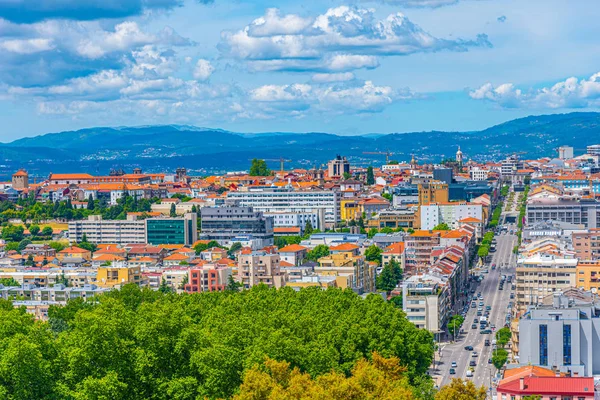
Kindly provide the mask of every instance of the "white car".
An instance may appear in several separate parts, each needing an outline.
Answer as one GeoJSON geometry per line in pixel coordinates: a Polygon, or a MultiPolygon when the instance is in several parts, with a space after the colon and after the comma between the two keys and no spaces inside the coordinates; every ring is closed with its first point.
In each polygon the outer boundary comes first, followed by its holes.
{"type": "Polygon", "coordinates": [[[473,375],[473,371],[469,369],[468,371],[467,369],[466,376],[467,377],[472,377],[473,375]]]}

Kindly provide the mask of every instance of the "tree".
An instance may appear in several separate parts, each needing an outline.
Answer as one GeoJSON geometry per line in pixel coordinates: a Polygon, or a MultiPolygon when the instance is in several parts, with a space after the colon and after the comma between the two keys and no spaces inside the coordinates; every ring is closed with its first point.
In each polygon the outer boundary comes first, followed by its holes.
{"type": "Polygon", "coordinates": [[[510,329],[508,327],[504,327],[500,329],[499,329],[496,333],[497,344],[502,347],[504,347],[510,340],[512,336],[510,329]]]}
{"type": "Polygon", "coordinates": [[[366,182],[367,185],[373,185],[375,182],[375,180],[372,166],[369,166],[367,169],[366,182]]]}
{"type": "Polygon", "coordinates": [[[241,284],[235,281],[233,277],[233,275],[229,275],[228,278],[227,287],[226,285],[226,290],[232,292],[236,292],[240,291],[241,284]]]}
{"type": "Polygon", "coordinates": [[[478,255],[482,260],[482,261],[488,256],[489,252],[489,247],[485,245],[481,245],[479,248],[477,253],[478,255]]]}
{"type": "Polygon", "coordinates": [[[20,252],[21,252],[30,244],[32,244],[32,241],[28,239],[24,239],[19,242],[19,243],[17,251],[20,252]]]}
{"type": "Polygon", "coordinates": [[[449,231],[451,229],[447,223],[441,223],[437,225],[432,229],[434,230],[438,230],[449,231]]]}
{"type": "Polygon", "coordinates": [[[57,253],[61,251],[67,247],[67,246],[65,243],[56,241],[51,241],[48,245],[56,251],[57,253]]]}
{"type": "Polygon", "coordinates": [[[385,292],[389,292],[395,289],[397,285],[398,281],[395,276],[393,270],[389,264],[384,267],[382,271],[376,278],[376,288],[385,292]]]}
{"type": "Polygon", "coordinates": [[[335,370],[315,379],[305,372],[301,372],[298,367],[291,369],[290,362],[278,361],[268,358],[264,362],[263,366],[257,364],[245,374],[239,393],[234,396],[233,400],[280,399],[384,399],[409,400],[414,399],[414,393],[406,376],[406,369],[400,366],[400,359],[393,357],[386,359],[377,353],[373,353],[371,362],[364,359],[357,362],[349,378],[335,370]]]}
{"type": "Polygon", "coordinates": [[[53,231],[52,227],[49,226],[45,226],[42,230],[42,236],[48,236],[48,237],[52,236],[53,232],[53,231]]]}
{"type": "Polygon", "coordinates": [[[458,378],[454,378],[450,383],[442,387],[435,396],[435,400],[485,400],[487,397],[487,390],[482,386],[477,388],[471,380],[464,381],[458,378]]]}
{"type": "Polygon", "coordinates": [[[305,225],[304,234],[305,237],[310,237],[310,236],[313,232],[313,228],[312,224],[310,220],[308,220],[305,225]]]}
{"type": "Polygon", "coordinates": [[[170,217],[173,218],[177,217],[176,207],[175,203],[172,203],[170,209],[170,217]]]}
{"type": "Polygon", "coordinates": [[[41,229],[38,225],[32,225],[29,227],[29,231],[32,236],[37,236],[41,229]]]}
{"type": "Polygon", "coordinates": [[[402,309],[403,305],[403,300],[402,295],[398,295],[391,298],[390,301],[396,307],[400,309],[402,309]]]}
{"type": "Polygon", "coordinates": [[[7,241],[19,242],[23,240],[24,234],[24,227],[20,225],[16,226],[11,224],[8,224],[2,228],[2,238],[7,241]]]}
{"type": "Polygon", "coordinates": [[[365,257],[366,261],[369,261],[376,262],[381,265],[381,256],[382,250],[376,245],[370,245],[365,251],[365,257]]]}
{"type": "Polygon", "coordinates": [[[2,285],[6,287],[11,286],[21,286],[21,284],[13,278],[12,277],[10,278],[0,278],[0,285],[2,285]]]}
{"type": "Polygon", "coordinates": [[[235,254],[243,248],[242,244],[239,242],[234,242],[231,246],[228,252],[228,256],[230,257],[234,257],[235,254]]]}
{"type": "Polygon", "coordinates": [[[91,211],[92,210],[94,210],[95,206],[93,195],[90,192],[90,194],[87,201],[87,209],[91,211]]]}
{"type": "Polygon", "coordinates": [[[449,320],[447,324],[447,328],[449,333],[454,336],[458,333],[464,321],[464,317],[461,316],[463,315],[453,315],[449,320]]]}
{"type": "Polygon", "coordinates": [[[269,176],[271,175],[271,171],[269,170],[265,161],[261,159],[257,159],[256,158],[252,159],[250,168],[249,173],[250,176],[269,176]]]}
{"type": "Polygon", "coordinates": [[[24,265],[31,266],[35,265],[34,264],[34,259],[32,254],[29,254],[27,259],[24,263],[24,265]]]}
{"type": "Polygon", "coordinates": [[[174,290],[167,284],[167,282],[163,277],[161,283],[161,284],[158,290],[164,294],[170,293],[174,290]]]}
{"type": "Polygon", "coordinates": [[[313,249],[309,251],[308,252],[306,258],[309,260],[317,262],[320,258],[328,256],[330,253],[329,247],[325,245],[318,245],[313,249]]]}
{"type": "Polygon", "coordinates": [[[493,353],[492,360],[493,365],[498,369],[502,368],[506,362],[508,358],[508,353],[505,349],[501,348],[497,348],[493,353]]]}
{"type": "Polygon", "coordinates": [[[351,179],[352,175],[348,172],[344,172],[343,175],[344,180],[348,180],[351,179]]]}

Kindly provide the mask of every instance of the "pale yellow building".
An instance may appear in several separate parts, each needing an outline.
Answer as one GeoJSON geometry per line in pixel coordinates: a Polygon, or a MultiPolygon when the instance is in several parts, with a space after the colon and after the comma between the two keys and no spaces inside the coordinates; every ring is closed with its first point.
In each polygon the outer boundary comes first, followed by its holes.
{"type": "Polygon", "coordinates": [[[111,266],[103,266],[98,268],[97,273],[97,280],[96,284],[101,287],[119,287],[129,283],[142,284],[142,275],[140,267],[136,266],[115,267],[111,266]]]}

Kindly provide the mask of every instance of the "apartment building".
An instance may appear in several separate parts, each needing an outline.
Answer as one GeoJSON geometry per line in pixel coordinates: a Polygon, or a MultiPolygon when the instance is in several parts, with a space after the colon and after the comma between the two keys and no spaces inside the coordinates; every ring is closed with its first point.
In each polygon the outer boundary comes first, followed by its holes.
{"type": "Polygon", "coordinates": [[[273,244],[273,218],[264,216],[262,212],[256,210],[248,206],[225,206],[221,207],[205,207],[201,209],[201,238],[205,240],[216,240],[220,245],[229,246],[234,242],[242,242],[242,240],[237,238],[241,236],[251,236],[256,243],[254,248],[261,248],[273,244]]]}
{"type": "Polygon", "coordinates": [[[469,171],[470,179],[476,181],[485,181],[488,179],[489,173],[489,169],[485,167],[474,166],[469,168],[469,171]]]}
{"type": "Polygon", "coordinates": [[[442,223],[446,223],[451,229],[455,229],[459,227],[461,223],[460,221],[465,219],[472,218],[482,221],[484,217],[483,212],[483,206],[480,204],[476,204],[464,202],[459,202],[455,203],[434,203],[420,206],[420,227],[424,230],[430,230],[442,223]]]}
{"type": "Polygon", "coordinates": [[[340,177],[340,178],[344,176],[344,174],[350,173],[350,164],[346,158],[339,155],[337,155],[336,158],[328,162],[327,166],[328,168],[328,175],[330,178],[335,177],[340,177]]]}
{"type": "Polygon", "coordinates": [[[229,278],[232,274],[232,269],[228,267],[222,267],[211,264],[207,264],[202,266],[191,268],[188,273],[188,283],[185,285],[184,290],[189,293],[207,292],[214,291],[222,291],[226,289],[229,278]]]}
{"type": "Polygon", "coordinates": [[[600,288],[600,260],[596,259],[596,261],[586,261],[580,259],[576,268],[576,276],[577,278],[576,287],[587,291],[592,290],[598,291],[600,288]]]}
{"type": "Polygon", "coordinates": [[[405,261],[407,271],[416,272],[418,269],[428,265],[431,263],[431,254],[434,248],[435,247],[440,246],[441,232],[439,231],[425,230],[418,230],[406,237],[405,242],[405,261]]]}
{"type": "Polygon", "coordinates": [[[573,247],[576,253],[577,258],[581,260],[596,260],[600,259],[600,228],[594,228],[596,229],[591,229],[587,232],[573,232],[572,237],[573,247]]]}
{"type": "Polygon", "coordinates": [[[105,288],[105,287],[118,288],[129,283],[134,283],[138,285],[142,284],[142,277],[141,268],[137,266],[115,266],[110,265],[106,266],[102,266],[98,267],[96,280],[98,286],[105,288]]]}
{"type": "Polygon", "coordinates": [[[425,205],[432,203],[447,203],[449,200],[449,191],[447,183],[432,181],[433,182],[418,184],[418,202],[420,206],[425,205]]]}
{"type": "Polygon", "coordinates": [[[245,288],[250,288],[259,284],[264,284],[270,287],[274,287],[279,288],[285,285],[285,275],[280,270],[280,255],[268,253],[262,250],[261,251],[243,252],[238,258],[238,268],[237,281],[242,283],[245,288]]]}
{"type": "Polygon", "coordinates": [[[127,216],[127,220],[104,220],[101,215],[90,215],[87,220],[69,221],[68,227],[69,231],[69,239],[74,242],[82,242],[84,234],[88,241],[96,244],[109,243],[121,244],[136,243],[145,243],[146,237],[146,224],[144,220],[137,220],[137,216],[127,216]]]}
{"type": "Polygon", "coordinates": [[[578,260],[575,258],[566,258],[549,254],[538,253],[530,257],[517,259],[516,278],[516,304],[519,312],[524,312],[528,306],[538,304],[546,295],[565,290],[576,286],[576,276],[578,260]]]}
{"type": "Polygon", "coordinates": [[[367,262],[364,256],[358,254],[359,247],[348,243],[332,247],[331,254],[318,260],[319,266],[315,267],[315,274],[322,276],[336,276],[336,286],[342,288],[350,288],[360,294],[374,292],[376,275],[375,266],[367,262]]]}
{"type": "Polygon", "coordinates": [[[445,289],[446,283],[443,277],[426,274],[421,275],[414,275],[405,280],[402,284],[403,310],[406,313],[407,319],[421,329],[426,329],[434,333],[440,333],[441,330],[451,310],[449,298],[445,289]]]}
{"type": "Polygon", "coordinates": [[[264,187],[262,188],[251,188],[245,191],[228,192],[227,199],[231,201],[235,201],[239,206],[252,207],[254,211],[274,213],[309,213],[322,211],[324,218],[324,222],[325,228],[329,228],[335,225],[340,219],[340,211],[339,207],[341,195],[341,192],[320,190],[310,191],[301,191],[295,190],[289,187],[279,188],[264,187]]]}
{"type": "Polygon", "coordinates": [[[513,155],[502,161],[501,169],[501,173],[502,177],[511,177],[516,175],[517,171],[523,169],[525,164],[521,161],[517,155],[513,155]]]}

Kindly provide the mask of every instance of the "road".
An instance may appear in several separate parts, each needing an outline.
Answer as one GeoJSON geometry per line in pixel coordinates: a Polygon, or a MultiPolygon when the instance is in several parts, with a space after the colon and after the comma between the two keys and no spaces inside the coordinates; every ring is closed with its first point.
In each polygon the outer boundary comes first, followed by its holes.
{"type": "MultiPolygon", "coordinates": [[[[489,390],[492,378],[497,372],[493,365],[487,362],[492,356],[493,346],[485,346],[485,339],[494,340],[495,332],[491,334],[480,334],[479,323],[476,330],[471,328],[477,313],[477,308],[469,308],[463,327],[464,333],[457,338],[455,343],[440,343],[440,350],[436,355],[437,367],[433,375],[438,385],[446,385],[453,377],[459,377],[465,379],[472,379],[477,386],[485,386],[489,390]],[[476,362],[474,369],[473,377],[467,378],[467,371],[472,360],[476,362]],[[450,375],[449,371],[453,360],[457,365],[455,375],[450,375]],[[464,346],[472,346],[478,357],[472,357],[472,351],[465,350],[464,346]]],[[[504,326],[510,300],[511,285],[506,283],[502,291],[498,290],[501,275],[515,275],[516,257],[513,253],[513,248],[517,243],[517,237],[513,234],[506,233],[496,235],[496,251],[492,253],[492,259],[489,265],[494,264],[498,265],[495,270],[488,269],[489,273],[483,274],[484,278],[480,284],[473,284],[476,294],[481,292],[485,306],[491,306],[489,322],[496,326],[496,330],[504,326]]],[[[516,232],[516,225],[507,224],[507,229],[516,232]]],[[[480,300],[476,300],[479,307],[480,300]]]]}

